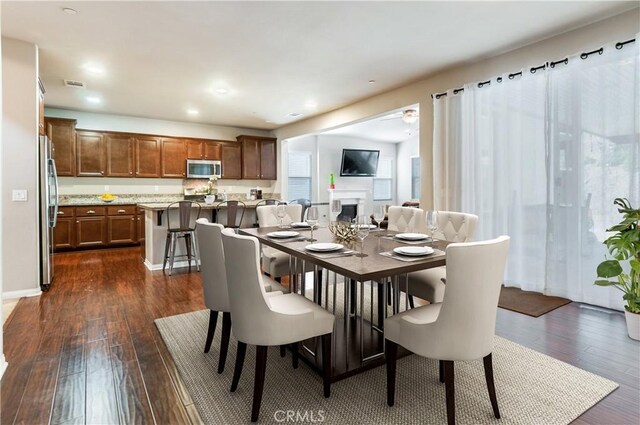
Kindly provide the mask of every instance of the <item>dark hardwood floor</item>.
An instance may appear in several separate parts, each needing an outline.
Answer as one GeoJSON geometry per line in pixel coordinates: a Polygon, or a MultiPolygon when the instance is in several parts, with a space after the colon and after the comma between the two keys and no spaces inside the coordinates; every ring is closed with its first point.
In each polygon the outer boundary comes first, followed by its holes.
{"type": "MultiPolygon", "coordinates": [[[[170,277],[160,272],[150,272],[142,265],[137,248],[57,254],[56,282],[49,292],[39,297],[22,299],[4,327],[4,351],[9,365],[0,386],[2,424],[61,424],[92,423],[96,424],[135,423],[178,424],[199,423],[200,419],[171,358],[153,322],[156,318],[174,315],[204,308],[199,274],[178,270],[170,277]]],[[[623,314],[571,303],[536,319],[499,308],[497,334],[526,346],[618,382],[621,387],[577,419],[578,424],[640,424],[640,344],[627,338],[623,314]]]]}

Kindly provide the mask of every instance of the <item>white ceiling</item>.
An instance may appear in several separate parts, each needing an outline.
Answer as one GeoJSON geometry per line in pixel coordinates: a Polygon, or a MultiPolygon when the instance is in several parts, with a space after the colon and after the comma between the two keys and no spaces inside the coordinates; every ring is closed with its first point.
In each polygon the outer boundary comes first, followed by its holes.
{"type": "Polygon", "coordinates": [[[2,35],[33,42],[40,46],[41,77],[47,89],[46,102],[48,106],[173,120],[269,129],[337,108],[408,83],[447,67],[504,52],[636,7],[637,2],[388,2],[18,2],[2,1],[2,35]],[[66,78],[86,81],[87,90],[66,88],[61,81],[66,78]],[[93,75],[82,67],[88,64],[104,68],[103,75],[93,75]],[[61,7],[71,7],[79,12],[75,15],[65,14],[61,7]],[[87,103],[86,96],[99,97],[101,104],[87,103]],[[188,108],[198,109],[199,116],[188,116],[188,108]],[[226,95],[215,93],[216,87],[229,89],[226,95]],[[291,112],[304,113],[300,118],[287,117],[291,112]]]}
{"type": "Polygon", "coordinates": [[[419,134],[419,120],[414,123],[405,123],[402,119],[402,111],[408,109],[414,109],[419,111],[419,105],[412,105],[374,117],[372,117],[364,121],[348,125],[320,133],[324,135],[335,135],[361,138],[377,142],[384,142],[397,143],[405,141],[419,134]]]}

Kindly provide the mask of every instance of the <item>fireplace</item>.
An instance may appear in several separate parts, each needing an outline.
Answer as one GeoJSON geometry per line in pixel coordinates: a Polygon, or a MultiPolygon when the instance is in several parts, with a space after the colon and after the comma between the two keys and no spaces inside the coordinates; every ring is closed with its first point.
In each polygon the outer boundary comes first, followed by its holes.
{"type": "Polygon", "coordinates": [[[357,217],[358,209],[358,205],[356,204],[342,204],[342,209],[340,214],[338,214],[337,219],[339,221],[351,221],[357,217]]]}

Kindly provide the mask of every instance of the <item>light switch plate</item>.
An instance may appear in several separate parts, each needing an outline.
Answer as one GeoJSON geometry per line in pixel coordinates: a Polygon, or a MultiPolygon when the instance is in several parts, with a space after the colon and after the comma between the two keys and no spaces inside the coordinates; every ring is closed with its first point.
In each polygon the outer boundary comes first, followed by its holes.
{"type": "Polygon", "coordinates": [[[12,201],[25,202],[27,201],[27,190],[12,190],[12,201]]]}

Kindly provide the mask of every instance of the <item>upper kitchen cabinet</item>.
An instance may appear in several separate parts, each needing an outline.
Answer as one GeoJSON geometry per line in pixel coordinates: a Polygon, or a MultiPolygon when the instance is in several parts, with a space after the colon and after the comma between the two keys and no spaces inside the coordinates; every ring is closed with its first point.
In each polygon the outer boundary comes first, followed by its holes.
{"type": "Polygon", "coordinates": [[[276,139],[253,136],[237,136],[238,141],[242,143],[242,179],[256,179],[275,180],[277,173],[276,139]]]}
{"type": "Polygon", "coordinates": [[[186,142],[187,159],[191,159],[196,160],[200,159],[209,160],[221,160],[222,156],[222,146],[220,142],[201,140],[187,140],[186,142]]]}
{"type": "Polygon", "coordinates": [[[135,172],[134,155],[135,150],[134,143],[134,138],[129,135],[123,134],[114,134],[108,133],[104,135],[105,141],[107,169],[106,170],[106,176],[113,177],[133,177],[135,172]]]}
{"type": "Polygon", "coordinates": [[[104,176],[105,172],[106,164],[104,152],[104,137],[102,133],[89,131],[76,131],[76,176],[104,176]]]}
{"type": "Polygon", "coordinates": [[[183,139],[163,138],[162,141],[162,177],[173,178],[182,178],[186,176],[186,156],[185,143],[183,139]]]}
{"type": "Polygon", "coordinates": [[[58,176],[75,176],[76,153],[75,132],[76,120],[72,119],[52,118],[47,117],[45,120],[46,133],[51,142],[52,148],[52,156],[56,163],[57,172],[58,176]]]}
{"type": "Polygon", "coordinates": [[[242,146],[240,143],[232,142],[225,143],[221,144],[222,164],[222,179],[242,179],[242,146]]]}
{"type": "Polygon", "coordinates": [[[135,177],[161,177],[161,138],[149,136],[139,136],[135,138],[135,177]]]}

